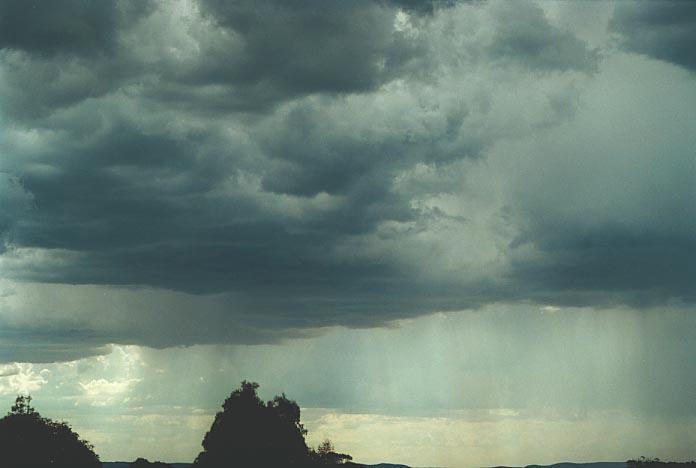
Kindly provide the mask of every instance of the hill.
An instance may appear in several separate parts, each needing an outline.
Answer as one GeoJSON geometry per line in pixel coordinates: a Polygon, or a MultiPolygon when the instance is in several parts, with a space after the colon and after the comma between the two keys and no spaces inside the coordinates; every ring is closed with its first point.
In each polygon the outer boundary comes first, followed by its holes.
{"type": "MultiPolygon", "coordinates": [[[[582,463],[563,462],[550,465],[528,465],[523,468],[626,468],[627,465],[626,462],[602,462],[582,463]]],[[[492,468],[521,468],[523,467],[513,467],[500,466],[492,468]]]]}
{"type": "Polygon", "coordinates": [[[524,468],[626,468],[626,462],[604,462],[582,463],[563,462],[545,466],[541,465],[529,465],[524,468]]]}
{"type": "MultiPolygon", "coordinates": [[[[127,462],[117,461],[115,462],[102,462],[102,468],[128,468],[132,462],[127,462]]],[[[190,463],[169,463],[174,468],[190,468],[192,464],[190,463]]]]}
{"type": "MultiPolygon", "coordinates": [[[[354,463],[346,464],[347,467],[374,468],[410,468],[409,466],[400,464],[395,464],[383,463],[372,465],[365,465],[354,463]]],[[[116,462],[102,462],[102,468],[128,468],[131,462],[124,462],[118,461],[116,462]]],[[[171,463],[173,468],[189,468],[192,466],[191,463],[171,463]]]]}

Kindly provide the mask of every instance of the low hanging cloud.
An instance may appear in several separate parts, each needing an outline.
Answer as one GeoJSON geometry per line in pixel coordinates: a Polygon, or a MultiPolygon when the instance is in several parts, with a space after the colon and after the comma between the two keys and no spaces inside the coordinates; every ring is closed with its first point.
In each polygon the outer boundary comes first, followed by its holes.
{"type": "Polygon", "coordinates": [[[587,44],[569,31],[562,30],[550,24],[540,7],[531,5],[522,8],[508,3],[500,3],[493,6],[493,20],[497,26],[489,50],[492,60],[502,59],[518,63],[533,70],[576,70],[590,72],[595,70],[599,59],[597,50],[589,48],[587,44]]]}
{"type": "Polygon", "coordinates": [[[119,31],[152,7],[152,2],[146,1],[136,3],[112,0],[98,4],[76,0],[63,0],[40,6],[34,3],[17,0],[5,0],[0,5],[0,48],[20,50],[30,54],[47,56],[59,54],[92,56],[111,53],[117,45],[119,31]]]}
{"type": "MultiPolygon", "coordinates": [[[[109,342],[160,347],[206,343],[270,343],[330,326],[370,327],[433,311],[475,308],[494,302],[532,301],[550,305],[693,305],[693,206],[693,138],[687,130],[694,83],[675,76],[671,98],[661,103],[633,97],[654,92],[651,63],[617,51],[607,58],[535,3],[429,3],[420,8],[403,8],[398,2],[346,3],[330,11],[319,2],[181,2],[131,8],[119,1],[76,16],[36,17],[37,36],[5,30],[0,43],[1,122],[0,145],[1,196],[0,231],[5,241],[0,266],[5,289],[15,292],[0,299],[0,361],[66,360],[109,351],[109,342]],[[629,93],[614,93],[616,107],[606,108],[607,99],[622,83],[621,66],[635,70],[629,93]],[[106,25],[99,32],[84,28],[99,21],[106,25]],[[683,117],[677,124],[665,125],[676,111],[683,117]]],[[[32,13],[17,5],[11,12],[29,20],[32,13]]],[[[65,3],[68,12],[85,5],[65,3]]]]}
{"type": "Polygon", "coordinates": [[[630,2],[622,3],[617,6],[610,24],[611,30],[617,34],[619,45],[629,51],[642,54],[683,67],[693,72],[696,68],[696,53],[692,45],[696,40],[696,4],[689,1],[671,1],[669,2],[630,2]]]}
{"type": "MultiPolygon", "coordinates": [[[[0,210],[0,253],[3,253],[11,241],[11,234],[15,221],[22,216],[24,211],[31,209],[32,205],[32,196],[24,188],[20,179],[4,173],[0,173],[0,198],[4,202],[0,210]]],[[[9,290],[3,290],[1,295],[9,294],[9,290]]]]}

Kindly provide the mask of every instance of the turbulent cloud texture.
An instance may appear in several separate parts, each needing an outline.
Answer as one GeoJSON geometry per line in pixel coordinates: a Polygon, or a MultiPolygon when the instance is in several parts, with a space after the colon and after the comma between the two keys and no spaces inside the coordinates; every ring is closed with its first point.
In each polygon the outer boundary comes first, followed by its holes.
{"type": "MultiPolygon", "coordinates": [[[[529,2],[409,2],[345,2],[330,8],[323,2],[223,2],[211,0],[167,2],[63,2],[36,9],[31,2],[0,2],[0,269],[5,293],[0,296],[0,361],[57,361],[106,352],[111,342],[161,347],[207,343],[269,343],[331,326],[372,327],[415,315],[517,301],[577,306],[693,307],[696,225],[693,114],[696,97],[692,77],[606,45],[567,25],[552,7],[529,2]],[[660,81],[668,79],[672,89],[663,97],[660,81]],[[626,69],[638,78],[627,82],[626,69]]],[[[620,5],[608,21],[622,48],[691,68],[688,5],[676,4],[658,12],[645,4],[620,5]]]]}
{"type": "Polygon", "coordinates": [[[612,28],[619,36],[620,44],[629,51],[640,53],[684,67],[692,71],[696,70],[696,53],[692,45],[696,39],[696,6],[693,2],[681,0],[666,2],[627,2],[618,6],[611,23],[612,28]]]}

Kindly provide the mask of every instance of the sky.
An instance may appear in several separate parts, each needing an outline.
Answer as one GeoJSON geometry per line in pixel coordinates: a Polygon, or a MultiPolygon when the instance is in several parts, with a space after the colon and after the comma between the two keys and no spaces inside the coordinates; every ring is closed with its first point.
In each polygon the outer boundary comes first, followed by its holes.
{"type": "Polygon", "coordinates": [[[642,455],[677,460],[696,459],[696,85],[696,2],[466,1],[173,0],[169,1],[0,0],[0,405],[9,408],[17,393],[31,393],[36,407],[44,416],[67,421],[94,445],[102,460],[193,460],[221,402],[244,379],[258,381],[263,398],[284,392],[299,403],[311,445],[328,438],[359,462],[461,467],[584,461],[620,461],[642,455]]]}

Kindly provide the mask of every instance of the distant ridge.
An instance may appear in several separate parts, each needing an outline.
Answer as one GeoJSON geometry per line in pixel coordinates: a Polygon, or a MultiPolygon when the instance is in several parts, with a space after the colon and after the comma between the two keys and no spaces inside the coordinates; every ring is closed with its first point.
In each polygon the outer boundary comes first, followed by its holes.
{"type": "Polygon", "coordinates": [[[529,465],[524,468],[626,468],[626,462],[604,462],[582,463],[562,462],[551,465],[529,465]]]}
{"type": "MultiPolygon", "coordinates": [[[[354,463],[355,464],[346,464],[347,467],[351,467],[380,468],[412,468],[402,464],[397,464],[383,463],[371,465],[366,465],[354,463]]],[[[132,462],[126,462],[118,461],[116,462],[102,462],[102,468],[128,468],[132,462]]],[[[190,463],[169,463],[174,468],[191,468],[192,464],[190,463]]]]}
{"type": "Polygon", "coordinates": [[[490,467],[493,468],[626,468],[626,462],[601,462],[583,463],[563,462],[549,465],[528,465],[524,467],[516,467],[504,466],[490,467]]]}
{"type": "MultiPolygon", "coordinates": [[[[132,462],[114,461],[116,462],[102,462],[102,468],[128,468],[132,462]]],[[[168,463],[174,468],[189,468],[193,465],[190,463],[168,463]]]]}
{"type": "Polygon", "coordinates": [[[369,465],[360,465],[360,464],[357,466],[361,466],[369,468],[412,468],[408,466],[400,464],[380,463],[379,464],[369,465]]]}

